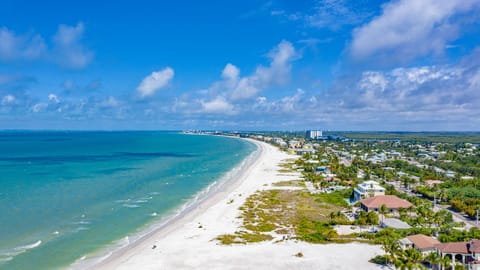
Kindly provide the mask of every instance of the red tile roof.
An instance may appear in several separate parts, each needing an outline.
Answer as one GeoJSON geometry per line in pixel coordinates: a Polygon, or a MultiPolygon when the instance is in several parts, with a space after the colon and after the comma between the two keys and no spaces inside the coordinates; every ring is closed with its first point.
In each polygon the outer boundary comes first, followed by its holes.
{"type": "Polygon", "coordinates": [[[470,252],[480,253],[480,240],[476,239],[474,239],[470,241],[470,245],[469,248],[470,252]]]}
{"type": "Polygon", "coordinates": [[[407,208],[413,205],[409,202],[405,200],[401,199],[396,196],[392,195],[380,195],[378,196],[377,196],[361,200],[360,203],[367,207],[368,208],[379,208],[383,205],[384,205],[389,209],[407,208]]]}
{"type": "Polygon", "coordinates": [[[452,242],[448,243],[443,243],[435,245],[435,249],[436,248],[443,253],[453,253],[468,254],[467,243],[465,242],[452,242]]]}
{"type": "Polygon", "coordinates": [[[432,185],[443,183],[443,181],[437,180],[427,180],[425,183],[430,186],[434,186],[432,185]]]}
{"type": "Polygon", "coordinates": [[[435,247],[443,253],[456,253],[467,254],[475,252],[476,253],[480,252],[480,240],[474,239],[468,242],[457,242],[443,243],[435,245],[435,247]]]}
{"type": "Polygon", "coordinates": [[[411,241],[415,246],[416,248],[421,249],[426,249],[433,248],[436,244],[440,244],[440,242],[436,239],[432,237],[421,234],[419,234],[415,235],[407,236],[407,239],[411,241]]]}

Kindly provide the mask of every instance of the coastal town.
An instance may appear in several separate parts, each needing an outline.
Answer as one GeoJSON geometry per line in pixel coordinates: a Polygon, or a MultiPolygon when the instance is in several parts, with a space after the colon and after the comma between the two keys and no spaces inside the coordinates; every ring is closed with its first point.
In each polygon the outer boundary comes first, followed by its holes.
{"type": "Polygon", "coordinates": [[[384,253],[368,259],[373,263],[399,269],[480,269],[480,230],[479,221],[480,195],[480,144],[464,142],[431,142],[426,138],[415,141],[396,139],[353,139],[334,135],[322,136],[322,131],[310,130],[303,133],[229,133],[221,135],[244,137],[272,144],[295,157],[282,165],[284,175],[298,176],[298,180],[286,181],[274,184],[276,188],[259,192],[249,197],[242,207],[243,229],[240,233],[223,235],[217,238],[222,244],[229,244],[268,241],[283,241],[291,238],[314,243],[341,243],[356,242],[380,245],[384,253]]]}
{"type": "Polygon", "coordinates": [[[59,1],[3,0],[0,11],[0,270],[62,269],[77,270],[307,270],[480,270],[480,0],[366,0],[128,1],[59,1]]]}

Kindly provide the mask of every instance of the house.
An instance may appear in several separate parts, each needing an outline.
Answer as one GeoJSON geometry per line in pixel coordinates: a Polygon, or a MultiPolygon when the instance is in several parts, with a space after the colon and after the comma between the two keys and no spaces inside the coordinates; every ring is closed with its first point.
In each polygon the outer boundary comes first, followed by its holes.
{"type": "Polygon", "coordinates": [[[426,153],[420,153],[416,155],[418,156],[416,157],[423,158],[430,158],[430,155],[426,153]]]}
{"type": "Polygon", "coordinates": [[[274,138],[273,139],[273,143],[279,145],[281,147],[286,147],[287,145],[287,144],[282,138],[276,137],[274,138]]]}
{"type": "Polygon", "coordinates": [[[357,186],[354,190],[354,201],[358,201],[362,199],[377,196],[386,194],[385,193],[385,188],[384,188],[378,184],[378,182],[371,180],[362,183],[357,186]]]}
{"type": "Polygon", "coordinates": [[[289,147],[292,148],[299,148],[301,147],[301,143],[299,141],[295,140],[290,140],[288,143],[289,147]]]}
{"type": "Polygon", "coordinates": [[[313,149],[314,148],[312,144],[308,143],[304,144],[303,148],[306,149],[313,149]]]}
{"type": "Polygon", "coordinates": [[[365,172],[361,169],[359,169],[357,173],[357,178],[359,179],[363,179],[365,176],[365,172]]]}
{"type": "Polygon", "coordinates": [[[447,171],[445,174],[446,177],[450,177],[451,178],[455,177],[455,172],[451,171],[447,171]]]}
{"type": "Polygon", "coordinates": [[[427,180],[426,182],[425,180],[425,185],[428,186],[434,186],[434,185],[443,183],[443,181],[437,180],[427,180]]]}
{"type": "Polygon", "coordinates": [[[330,171],[327,166],[320,166],[315,168],[316,172],[329,173],[330,171]]]}
{"type": "MultiPolygon", "coordinates": [[[[308,154],[312,155],[317,151],[311,148],[298,148],[300,149],[295,149],[296,154],[302,156],[308,153],[308,154]]],[[[319,161],[315,162],[318,163],[318,162],[319,161]]]]}
{"type": "Polygon", "coordinates": [[[325,179],[323,180],[330,181],[334,180],[334,179],[336,176],[336,174],[330,173],[321,173],[320,175],[325,179]]]}
{"type": "Polygon", "coordinates": [[[402,154],[398,152],[395,151],[390,154],[394,157],[397,157],[398,158],[402,156],[402,154]]]}
{"type": "Polygon", "coordinates": [[[385,153],[379,153],[381,154],[377,154],[372,157],[368,158],[365,159],[365,160],[374,164],[380,163],[384,162],[387,158],[385,153]]]}
{"type": "Polygon", "coordinates": [[[432,252],[436,252],[435,244],[436,245],[441,243],[435,238],[421,234],[417,234],[415,235],[411,235],[398,241],[403,249],[413,248],[417,249],[420,252],[425,255],[432,252]]]}
{"type": "Polygon", "coordinates": [[[387,209],[391,212],[396,212],[401,208],[408,208],[414,205],[411,204],[411,203],[396,196],[392,195],[379,195],[381,196],[377,196],[369,198],[364,199],[360,201],[362,209],[368,212],[369,211],[374,211],[378,212],[379,208],[383,205],[385,205],[387,209]]]}
{"type": "Polygon", "coordinates": [[[452,259],[452,265],[455,265],[455,263],[461,263],[466,269],[475,270],[480,270],[480,240],[476,239],[466,242],[453,242],[436,244],[435,247],[439,255],[443,258],[446,256],[452,259]]]}

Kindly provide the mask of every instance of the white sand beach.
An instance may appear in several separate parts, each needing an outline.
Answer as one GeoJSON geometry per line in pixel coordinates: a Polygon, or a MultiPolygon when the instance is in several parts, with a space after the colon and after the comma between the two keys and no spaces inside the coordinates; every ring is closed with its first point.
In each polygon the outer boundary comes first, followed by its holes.
{"type": "Polygon", "coordinates": [[[260,153],[257,160],[250,166],[241,172],[233,182],[201,203],[197,208],[146,237],[120,251],[114,253],[104,261],[94,266],[93,269],[380,269],[379,266],[369,263],[367,259],[382,253],[381,246],[376,246],[356,243],[346,244],[313,244],[292,240],[283,241],[279,243],[272,241],[242,245],[221,245],[214,239],[220,235],[238,231],[242,221],[237,218],[240,214],[239,208],[248,196],[258,190],[272,188],[270,183],[296,179],[299,175],[291,174],[280,174],[278,164],[282,161],[293,157],[272,146],[261,142],[254,142],[260,147],[260,153]],[[303,257],[293,256],[299,252],[303,253],[303,257]]]}

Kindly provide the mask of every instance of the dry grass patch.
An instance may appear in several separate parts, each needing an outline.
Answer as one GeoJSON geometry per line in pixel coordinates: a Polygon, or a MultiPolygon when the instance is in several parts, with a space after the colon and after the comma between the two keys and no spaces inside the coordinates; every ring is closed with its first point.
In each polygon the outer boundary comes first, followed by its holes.
{"type": "Polygon", "coordinates": [[[238,244],[242,244],[258,242],[272,240],[273,238],[271,235],[259,233],[253,233],[245,231],[239,231],[234,234],[227,234],[221,235],[216,238],[220,243],[225,245],[238,244]]]}
{"type": "Polygon", "coordinates": [[[294,162],[287,162],[285,163],[280,163],[279,166],[280,167],[279,172],[284,173],[294,172],[296,170],[292,167],[294,166],[294,162]]]}
{"type": "Polygon", "coordinates": [[[248,197],[244,205],[239,208],[242,212],[240,217],[243,221],[243,230],[232,235],[223,235],[216,238],[223,244],[230,244],[273,240],[272,235],[294,235],[299,239],[311,242],[325,242],[337,237],[334,230],[329,226],[330,219],[330,213],[342,210],[342,207],[329,203],[327,199],[319,197],[302,190],[266,190],[264,191],[259,191],[248,197]]]}
{"type": "Polygon", "coordinates": [[[300,180],[292,180],[288,181],[284,181],[273,183],[272,186],[279,187],[300,187],[304,188],[306,187],[304,181],[300,180]]]}

